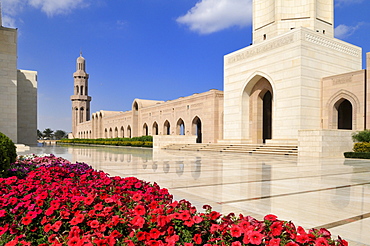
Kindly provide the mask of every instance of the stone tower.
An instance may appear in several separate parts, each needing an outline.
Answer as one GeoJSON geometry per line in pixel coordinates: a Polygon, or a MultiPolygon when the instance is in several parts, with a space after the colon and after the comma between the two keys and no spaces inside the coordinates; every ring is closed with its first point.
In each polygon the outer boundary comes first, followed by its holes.
{"type": "Polygon", "coordinates": [[[314,31],[324,34],[329,37],[333,37],[334,33],[334,11],[333,0],[306,0],[302,1],[290,0],[253,0],[253,43],[255,44],[280,35],[300,27],[305,27],[314,31]]]}
{"type": "Polygon", "coordinates": [[[299,132],[315,129],[321,129],[321,78],[360,70],[362,66],[361,48],[334,38],[333,32],[334,0],[253,0],[253,44],[249,46],[224,56],[224,142],[244,143],[298,144],[299,132]]]}
{"type": "Polygon", "coordinates": [[[90,120],[90,104],[91,98],[88,94],[88,80],[89,76],[86,72],[86,63],[84,57],[83,59],[82,54],[77,58],[76,71],[73,75],[74,79],[74,95],[71,96],[72,106],[72,131],[74,138],[76,135],[76,126],[80,123],[82,123],[90,120]]]}

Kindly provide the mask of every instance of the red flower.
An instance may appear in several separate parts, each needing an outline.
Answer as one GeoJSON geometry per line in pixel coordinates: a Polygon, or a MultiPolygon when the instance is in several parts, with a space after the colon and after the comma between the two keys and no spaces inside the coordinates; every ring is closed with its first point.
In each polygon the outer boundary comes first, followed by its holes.
{"type": "Polygon", "coordinates": [[[137,205],[134,209],[135,216],[136,215],[144,215],[145,213],[145,207],[141,205],[137,205]]]}
{"type": "Polygon", "coordinates": [[[322,237],[318,238],[315,240],[315,246],[329,246],[328,242],[326,241],[328,240],[322,237]]]}
{"type": "Polygon", "coordinates": [[[62,224],[62,222],[60,221],[56,221],[51,228],[54,232],[58,232],[62,224]]]}
{"type": "Polygon", "coordinates": [[[151,230],[149,234],[152,239],[158,239],[161,234],[160,231],[155,228],[151,230]]]}
{"type": "Polygon", "coordinates": [[[14,246],[18,244],[18,239],[15,239],[5,244],[5,246],[14,246]]]}
{"type": "Polygon", "coordinates": [[[281,235],[281,234],[283,230],[282,222],[274,222],[270,227],[271,231],[273,236],[277,236],[281,235]]]}
{"type": "Polygon", "coordinates": [[[270,214],[269,214],[265,216],[264,219],[265,220],[272,221],[276,221],[277,220],[277,216],[270,214]]]}
{"type": "Polygon", "coordinates": [[[144,241],[146,238],[146,232],[139,231],[136,236],[139,241],[144,241]]]}
{"type": "Polygon", "coordinates": [[[236,242],[232,242],[231,246],[241,246],[241,243],[238,241],[234,241],[236,242]]]}
{"type": "Polygon", "coordinates": [[[303,234],[301,235],[297,235],[296,240],[297,242],[302,244],[308,242],[309,240],[309,236],[307,234],[303,234]]]}
{"type": "Polygon", "coordinates": [[[49,232],[50,231],[52,227],[51,224],[47,224],[45,225],[43,230],[45,231],[43,232],[49,232]]]}
{"type": "Polygon", "coordinates": [[[242,235],[242,231],[238,225],[233,225],[230,229],[231,236],[234,237],[240,237],[242,235]]]}
{"type": "Polygon", "coordinates": [[[78,237],[74,237],[70,238],[67,245],[70,246],[79,246],[81,245],[80,240],[78,237]]]}
{"type": "Polygon", "coordinates": [[[93,220],[88,223],[91,228],[99,228],[100,224],[99,221],[95,220],[93,220]]]}
{"type": "Polygon", "coordinates": [[[6,210],[0,210],[0,217],[5,217],[7,213],[6,210]]]}
{"type": "Polygon", "coordinates": [[[87,205],[91,205],[93,203],[94,199],[94,197],[90,196],[89,196],[84,199],[84,203],[87,205]]]}
{"type": "Polygon", "coordinates": [[[28,216],[26,216],[22,218],[22,224],[25,225],[29,225],[32,221],[32,217],[28,216]]]}
{"type": "Polygon", "coordinates": [[[281,239],[279,238],[273,238],[275,239],[271,239],[269,242],[268,246],[279,246],[280,244],[281,239]]]}
{"type": "Polygon", "coordinates": [[[257,245],[260,245],[262,241],[263,237],[264,236],[260,233],[256,231],[254,231],[250,233],[249,236],[250,243],[257,245]]]}
{"type": "Polygon", "coordinates": [[[145,222],[144,218],[143,218],[140,216],[136,216],[131,222],[132,224],[139,227],[140,228],[142,228],[145,222]]]}
{"type": "Polygon", "coordinates": [[[193,240],[194,240],[196,244],[201,244],[202,243],[202,239],[200,234],[195,234],[193,238],[193,240]]]}
{"type": "Polygon", "coordinates": [[[195,215],[196,216],[192,216],[194,217],[192,218],[194,222],[194,223],[198,224],[202,222],[203,220],[203,218],[199,216],[195,215]]]}
{"type": "Polygon", "coordinates": [[[285,245],[286,246],[300,246],[296,243],[294,242],[290,242],[285,245]]]}
{"type": "Polygon", "coordinates": [[[142,197],[139,193],[135,193],[132,198],[132,200],[136,201],[140,201],[142,198],[142,197]]]}

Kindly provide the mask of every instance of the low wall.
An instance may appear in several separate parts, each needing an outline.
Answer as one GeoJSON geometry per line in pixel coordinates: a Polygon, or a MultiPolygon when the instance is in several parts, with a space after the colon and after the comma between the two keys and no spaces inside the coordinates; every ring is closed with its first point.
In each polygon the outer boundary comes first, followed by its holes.
{"type": "Polygon", "coordinates": [[[353,146],[352,135],[355,131],[347,130],[299,130],[298,135],[298,155],[301,157],[340,157],[344,158],[343,152],[347,152],[352,151],[353,146]]]}
{"type": "Polygon", "coordinates": [[[188,136],[184,135],[154,135],[153,138],[153,148],[161,148],[168,145],[173,144],[195,144],[197,136],[193,135],[188,136]]]}

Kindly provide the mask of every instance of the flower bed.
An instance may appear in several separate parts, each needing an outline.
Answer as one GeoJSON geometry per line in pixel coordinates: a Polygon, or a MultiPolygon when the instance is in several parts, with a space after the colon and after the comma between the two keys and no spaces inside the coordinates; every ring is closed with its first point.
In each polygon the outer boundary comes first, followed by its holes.
{"type": "Polygon", "coordinates": [[[286,245],[290,246],[299,245],[348,245],[346,241],[339,238],[333,241],[330,232],[325,229],[305,231],[302,227],[297,227],[291,222],[278,220],[275,215],[266,215],[263,221],[259,221],[249,216],[231,214],[224,216],[205,204],[203,212],[199,212],[186,200],[174,201],[166,189],[162,189],[156,184],[151,184],[133,177],[125,178],[111,177],[106,173],[94,170],[86,164],[81,163],[71,164],[67,161],[53,156],[47,157],[37,157],[18,161],[16,165],[29,167],[29,173],[23,172],[22,178],[13,177],[0,179],[0,245],[36,245],[40,246],[53,245],[127,245],[131,246],[136,245],[182,245],[187,246],[204,245],[208,246],[217,245],[262,245],[277,246],[286,245]],[[36,168],[31,170],[33,164],[36,168]]]}

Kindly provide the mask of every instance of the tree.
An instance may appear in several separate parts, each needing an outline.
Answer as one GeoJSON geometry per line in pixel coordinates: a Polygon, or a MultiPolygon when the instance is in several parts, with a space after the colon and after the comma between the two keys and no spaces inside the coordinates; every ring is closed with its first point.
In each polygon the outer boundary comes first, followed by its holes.
{"type": "Polygon", "coordinates": [[[46,128],[43,132],[44,138],[46,138],[50,139],[53,135],[53,130],[49,129],[51,128],[46,128]]]}
{"type": "Polygon", "coordinates": [[[67,133],[65,131],[61,130],[58,130],[54,132],[54,135],[55,139],[59,140],[67,137],[67,133]]]}
{"type": "Polygon", "coordinates": [[[43,138],[43,134],[38,128],[37,131],[37,135],[38,139],[42,139],[43,138]]]}

